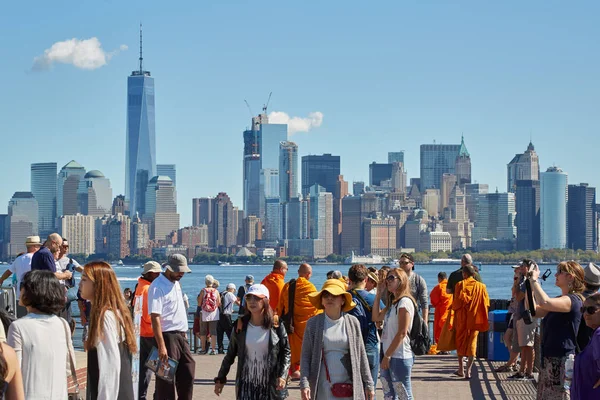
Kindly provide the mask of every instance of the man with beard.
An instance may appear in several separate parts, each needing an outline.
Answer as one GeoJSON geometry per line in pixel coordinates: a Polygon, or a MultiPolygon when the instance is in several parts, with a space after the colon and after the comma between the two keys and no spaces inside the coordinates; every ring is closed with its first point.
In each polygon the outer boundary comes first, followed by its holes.
{"type": "Polygon", "coordinates": [[[149,311],[151,318],[152,328],[157,345],[159,358],[162,363],[167,363],[170,357],[179,363],[175,376],[175,382],[171,383],[163,379],[156,379],[155,399],[175,399],[175,391],[178,399],[193,400],[193,387],[195,371],[195,362],[192,356],[187,340],[188,320],[181,287],[179,282],[185,273],[191,272],[185,256],[178,254],[172,254],[169,258],[164,272],[152,282],[148,290],[149,311]]]}

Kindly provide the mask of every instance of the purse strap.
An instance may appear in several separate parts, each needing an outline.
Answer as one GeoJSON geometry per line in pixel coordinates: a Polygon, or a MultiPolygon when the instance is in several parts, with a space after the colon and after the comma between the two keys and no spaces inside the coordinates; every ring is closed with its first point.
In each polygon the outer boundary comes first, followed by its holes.
{"type": "Polygon", "coordinates": [[[75,358],[73,353],[72,346],[69,346],[69,342],[71,338],[68,326],[65,320],[59,317],[60,318],[64,328],[67,347],[68,356],[68,360],[70,365],[71,372],[71,376],[75,384],[76,390],[79,394],[79,385],[76,372],[75,365],[75,358]]]}
{"type": "Polygon", "coordinates": [[[322,355],[324,366],[325,366],[326,378],[329,383],[330,385],[331,383],[331,381],[329,372],[328,368],[324,351],[323,347],[322,350],[322,355]]]}

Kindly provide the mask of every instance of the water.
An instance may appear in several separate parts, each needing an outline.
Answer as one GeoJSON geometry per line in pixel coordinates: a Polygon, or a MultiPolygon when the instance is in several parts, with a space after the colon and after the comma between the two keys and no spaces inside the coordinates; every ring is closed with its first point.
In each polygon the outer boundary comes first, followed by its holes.
{"type": "MultiPolygon", "coordinates": [[[[249,274],[254,276],[256,283],[260,283],[265,276],[270,273],[272,267],[268,265],[233,265],[229,266],[209,265],[189,265],[193,273],[186,274],[180,281],[183,290],[188,296],[190,304],[189,312],[196,311],[197,297],[201,289],[205,287],[204,278],[209,273],[220,282],[219,290],[225,290],[227,283],[233,283],[238,287],[244,284],[245,276],[249,274]]],[[[511,295],[511,290],[513,279],[513,268],[509,265],[484,265],[480,271],[481,276],[487,287],[490,299],[509,299],[511,295]]],[[[422,276],[426,281],[428,293],[437,285],[437,274],[442,271],[448,275],[457,269],[458,265],[415,265],[415,272],[422,276]]],[[[143,269],[138,266],[126,266],[113,266],[121,285],[122,289],[129,288],[133,291],[143,269]]],[[[350,265],[332,265],[314,264],[313,269],[313,274],[311,281],[319,291],[326,279],[327,272],[331,270],[339,270],[346,276],[350,265]]],[[[554,279],[552,275],[547,282],[543,283],[543,287],[547,294],[552,297],[560,294],[559,289],[554,284],[554,279]]],[[[298,265],[290,265],[288,273],[286,277],[286,281],[297,276],[298,265]]],[[[78,348],[82,348],[81,339],[81,330],[77,329],[73,344],[78,348]]],[[[73,308],[74,315],[78,315],[78,310],[76,304],[73,308]]],[[[79,320],[77,316],[78,328],[80,328],[79,320]]],[[[542,266],[542,273],[546,269],[542,266]]]]}

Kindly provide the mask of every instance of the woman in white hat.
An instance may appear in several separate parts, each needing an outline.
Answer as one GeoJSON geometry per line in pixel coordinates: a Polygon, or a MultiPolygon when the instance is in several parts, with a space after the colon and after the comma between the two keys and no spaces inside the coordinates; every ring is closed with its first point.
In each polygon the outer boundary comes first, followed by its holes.
{"type": "Polygon", "coordinates": [[[362,337],[360,324],[357,318],[346,313],[356,306],[350,293],[346,291],[346,284],[338,279],[328,279],[324,284],[321,291],[310,294],[309,298],[314,307],[325,311],[308,320],[303,339],[301,361],[301,378],[300,383],[302,400],[318,399],[374,399],[375,390],[362,337]]]}
{"type": "Polygon", "coordinates": [[[274,325],[273,312],[269,304],[269,291],[263,284],[251,285],[245,295],[247,313],[239,319],[232,334],[230,343],[217,377],[215,379],[215,394],[219,397],[227,380],[227,375],[237,355],[238,358],[236,388],[236,399],[251,399],[279,400],[288,397],[286,385],[291,355],[287,334],[283,325],[274,325]]]}

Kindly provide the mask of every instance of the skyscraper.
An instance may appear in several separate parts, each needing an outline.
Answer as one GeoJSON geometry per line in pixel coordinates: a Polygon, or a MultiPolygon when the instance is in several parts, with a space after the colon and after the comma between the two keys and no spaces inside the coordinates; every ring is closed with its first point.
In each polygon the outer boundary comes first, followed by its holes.
{"type": "Polygon", "coordinates": [[[341,255],[348,255],[352,252],[359,254],[361,253],[361,234],[362,230],[361,215],[361,196],[356,194],[353,196],[347,196],[342,199],[342,223],[343,229],[341,237],[341,255]]]}
{"type": "Polygon", "coordinates": [[[516,180],[516,219],[515,223],[517,227],[517,250],[536,250],[540,248],[540,180],[516,180]]]}
{"type": "Polygon", "coordinates": [[[539,158],[535,150],[534,145],[530,142],[525,152],[521,154],[516,154],[515,156],[507,166],[507,190],[510,192],[515,192],[518,180],[539,180],[540,178],[539,158]]]}
{"type": "Polygon", "coordinates": [[[489,191],[489,184],[480,184],[476,183],[474,184],[465,184],[465,196],[466,206],[468,214],[468,219],[472,222],[476,222],[477,218],[479,199],[481,196],[487,194],[489,191]]]}
{"type": "Polygon", "coordinates": [[[441,180],[444,173],[456,174],[456,163],[460,153],[462,145],[425,144],[420,146],[420,192],[424,193],[425,189],[432,188],[440,189],[441,180]]]}
{"type": "Polygon", "coordinates": [[[180,219],[177,209],[176,191],[172,181],[168,176],[155,176],[148,183],[145,201],[146,207],[146,212],[143,219],[148,222],[150,226],[150,237],[154,240],[164,240],[170,233],[179,229],[180,219]]]}
{"type": "Polygon", "coordinates": [[[369,165],[369,186],[378,186],[382,185],[382,181],[391,180],[392,174],[392,164],[383,164],[374,162],[369,165]]]}
{"type": "Polygon", "coordinates": [[[279,194],[281,203],[286,203],[292,198],[298,195],[298,146],[293,142],[286,141],[280,143],[279,174],[279,194]]]}
{"type": "Polygon", "coordinates": [[[276,241],[282,239],[281,230],[282,225],[281,220],[282,214],[281,209],[281,205],[278,198],[274,197],[268,197],[265,201],[265,222],[264,226],[265,230],[264,239],[268,241],[276,241]]]}
{"type": "Polygon", "coordinates": [[[333,254],[341,254],[341,237],[343,229],[342,220],[342,199],[348,195],[348,183],[343,179],[343,175],[340,175],[337,180],[335,190],[333,193],[333,254]]]}
{"type": "Polygon", "coordinates": [[[74,215],[79,212],[78,193],[79,184],[86,174],[85,168],[74,160],[72,160],[60,169],[57,180],[57,209],[56,216],[58,218],[64,215],[74,215]]]}
{"type": "Polygon", "coordinates": [[[79,212],[84,215],[89,215],[100,216],[111,213],[112,199],[112,189],[110,185],[110,181],[99,170],[92,170],[85,174],[84,179],[80,180],[77,194],[79,206],[79,212]]]}
{"type": "Polygon", "coordinates": [[[204,224],[209,225],[212,220],[212,198],[208,197],[203,198],[196,198],[192,199],[193,206],[193,226],[199,226],[204,224]]]}
{"type": "Polygon", "coordinates": [[[19,253],[26,251],[25,242],[27,236],[38,235],[38,203],[31,192],[15,192],[9,201],[8,206],[8,230],[7,234],[8,244],[8,256],[13,257],[19,253]]]}
{"type": "Polygon", "coordinates": [[[568,185],[568,213],[567,217],[568,223],[568,247],[574,250],[594,251],[597,250],[597,237],[596,233],[597,229],[596,212],[596,191],[594,187],[589,187],[587,183],[581,183],[578,185],[568,185]]]}
{"type": "Polygon", "coordinates": [[[216,251],[224,253],[230,248],[236,244],[236,235],[234,231],[233,214],[233,205],[227,193],[221,192],[212,201],[212,220],[209,226],[209,246],[214,248],[216,251]],[[212,229],[212,235],[210,232],[212,229]]]}
{"type": "Polygon", "coordinates": [[[333,197],[331,193],[325,192],[316,193],[313,191],[310,195],[310,239],[325,239],[325,255],[333,254],[333,197]]]}
{"type": "Polygon", "coordinates": [[[540,202],[540,244],[542,249],[563,249],[567,247],[567,220],[568,178],[567,174],[557,167],[554,166],[541,173],[540,185],[541,189],[540,202]]]}
{"type": "MultiPolygon", "coordinates": [[[[244,142],[243,165],[243,209],[246,217],[253,215],[258,217],[261,215],[260,173],[261,168],[260,149],[260,129],[245,130],[243,134],[244,142]]],[[[258,116],[253,119],[253,127],[256,123],[259,128],[258,116]]],[[[262,208],[264,211],[264,204],[262,208]]]]}
{"type": "Polygon", "coordinates": [[[147,185],[150,179],[157,175],[156,160],[155,127],[155,101],[154,80],[151,76],[150,72],[143,69],[142,45],[142,34],[140,26],[140,45],[139,70],[133,71],[128,78],[127,101],[127,131],[126,152],[125,195],[126,200],[129,204],[130,215],[135,215],[137,211],[141,215],[146,214],[145,198],[147,185]]]}
{"type": "Polygon", "coordinates": [[[470,184],[471,182],[471,162],[470,155],[465,145],[464,140],[464,136],[461,136],[461,143],[459,151],[455,163],[455,174],[459,185],[470,184]]]}
{"type": "Polygon", "coordinates": [[[177,188],[176,179],[176,165],[174,164],[157,164],[157,175],[160,176],[168,176],[173,181],[173,185],[177,188]]]}
{"type": "Polygon", "coordinates": [[[450,195],[454,187],[458,182],[457,176],[453,174],[444,173],[442,176],[440,197],[441,195],[441,205],[440,209],[443,213],[443,211],[449,204],[450,195]]]}
{"type": "Polygon", "coordinates": [[[112,210],[112,215],[123,214],[125,214],[126,210],[125,203],[125,199],[124,195],[118,195],[113,199],[112,210]]]}
{"type": "Polygon", "coordinates": [[[515,214],[515,198],[514,193],[500,193],[499,192],[486,194],[480,197],[477,218],[473,233],[473,242],[484,239],[493,239],[509,241],[513,241],[516,239],[515,214]]]}
{"type": "Polygon", "coordinates": [[[31,192],[38,202],[38,229],[40,236],[44,237],[53,232],[54,232],[56,224],[56,214],[57,208],[56,204],[57,190],[57,163],[52,162],[50,163],[37,163],[31,164],[31,192]]]}
{"type": "Polygon", "coordinates": [[[95,217],[90,215],[74,214],[76,215],[65,215],[60,218],[60,231],[61,236],[66,237],[69,241],[69,251],[73,254],[93,254],[96,252],[95,229],[95,217]]]}
{"type": "Polygon", "coordinates": [[[321,155],[310,155],[302,157],[302,196],[308,196],[310,189],[315,183],[325,188],[327,192],[332,193],[334,192],[337,179],[340,174],[340,156],[334,156],[330,154],[325,154],[321,155]]]}
{"type": "Polygon", "coordinates": [[[388,164],[391,164],[395,162],[399,162],[404,164],[404,157],[405,153],[402,149],[402,151],[396,152],[388,152],[388,164]]]}
{"type": "Polygon", "coordinates": [[[407,175],[404,169],[404,164],[401,162],[393,162],[392,164],[391,183],[391,187],[393,192],[404,194],[406,193],[407,179],[407,175]]]}

